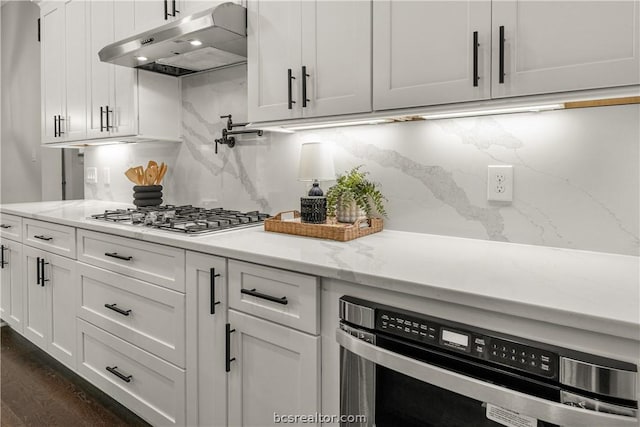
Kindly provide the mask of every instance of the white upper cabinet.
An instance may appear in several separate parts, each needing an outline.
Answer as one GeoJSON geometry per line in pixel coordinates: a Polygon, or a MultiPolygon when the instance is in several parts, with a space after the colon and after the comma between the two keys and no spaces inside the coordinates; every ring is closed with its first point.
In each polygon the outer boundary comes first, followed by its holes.
{"type": "Polygon", "coordinates": [[[66,92],[66,116],[63,125],[66,139],[74,140],[85,139],[87,135],[86,85],[88,60],[87,62],[86,13],[88,2],[81,0],[70,0],[65,3],[65,36],[66,80],[65,84],[66,92]]]}
{"type": "Polygon", "coordinates": [[[370,26],[371,6],[370,2],[354,1],[331,2],[319,1],[249,1],[248,6],[248,71],[249,121],[263,121],[364,112],[371,111],[371,78],[370,55],[371,49],[370,26]]]}
{"type": "Polygon", "coordinates": [[[248,37],[248,115],[250,121],[262,121],[295,118],[300,116],[300,108],[294,99],[298,99],[300,94],[297,82],[301,67],[301,1],[249,1],[248,6],[247,27],[248,37]]]}
{"type": "Polygon", "coordinates": [[[312,117],[364,112],[371,111],[371,3],[364,1],[320,1],[302,1],[302,64],[308,76],[303,75],[302,68],[298,71],[302,90],[299,99],[304,117],[312,117]]]}
{"type": "Polygon", "coordinates": [[[493,53],[492,98],[639,84],[640,80],[640,22],[640,1],[530,1],[513,0],[492,2],[493,53]],[[503,58],[504,76],[500,80],[501,58],[503,58]],[[501,27],[504,34],[503,44],[500,39],[501,27]]]}
{"type": "Polygon", "coordinates": [[[181,16],[180,10],[176,0],[134,0],[134,29],[129,33],[140,33],[168,23],[181,16]]]}
{"type": "Polygon", "coordinates": [[[490,98],[491,36],[491,1],[407,1],[382,0],[373,2],[373,110],[380,110],[485,99],[490,98]]]}
{"type": "Polygon", "coordinates": [[[42,69],[41,80],[42,108],[41,112],[42,132],[42,143],[62,141],[58,126],[61,117],[65,116],[64,107],[65,99],[65,64],[64,51],[65,23],[64,2],[51,2],[42,5],[41,14],[41,65],[42,69]]]}

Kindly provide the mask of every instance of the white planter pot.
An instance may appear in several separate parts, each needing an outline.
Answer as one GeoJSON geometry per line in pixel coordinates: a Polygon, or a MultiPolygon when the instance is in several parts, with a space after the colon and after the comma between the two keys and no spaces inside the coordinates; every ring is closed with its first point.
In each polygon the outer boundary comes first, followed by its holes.
{"type": "Polygon", "coordinates": [[[338,202],[336,208],[336,218],[338,222],[349,223],[353,223],[359,219],[366,219],[366,215],[365,211],[358,207],[355,201],[350,203],[346,203],[338,202]]]}

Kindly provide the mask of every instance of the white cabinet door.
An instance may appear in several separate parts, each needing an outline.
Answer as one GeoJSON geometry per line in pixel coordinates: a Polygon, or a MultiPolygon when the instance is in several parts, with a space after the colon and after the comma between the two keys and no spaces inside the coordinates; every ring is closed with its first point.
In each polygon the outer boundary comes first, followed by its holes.
{"type": "Polygon", "coordinates": [[[51,355],[75,371],[76,365],[75,357],[76,341],[76,308],[78,300],[78,295],[76,283],[75,266],[76,261],[56,255],[43,252],[44,264],[41,272],[44,282],[44,287],[48,292],[48,320],[49,328],[48,351],[51,355]]]}
{"type": "Polygon", "coordinates": [[[186,264],[187,344],[187,425],[214,426],[227,426],[227,377],[225,369],[225,329],[227,306],[227,288],[226,259],[192,252],[187,252],[186,264]]]}
{"type": "Polygon", "coordinates": [[[248,55],[248,112],[249,122],[296,118],[301,116],[300,88],[301,76],[301,1],[261,1],[253,0],[248,3],[247,27],[248,37],[247,43],[248,55]]]}
{"type": "Polygon", "coordinates": [[[98,52],[104,47],[114,41],[114,1],[99,1],[88,2],[88,48],[87,79],[88,83],[87,90],[87,137],[92,138],[102,138],[110,136],[106,126],[106,107],[112,103],[113,70],[114,65],[99,61],[98,52]]]}
{"type": "Polygon", "coordinates": [[[511,0],[493,2],[492,16],[493,36],[493,54],[492,98],[628,85],[640,83],[640,1],[533,1],[511,0]],[[500,81],[500,27],[504,27],[504,79],[500,81]]]}
{"type": "Polygon", "coordinates": [[[86,85],[87,73],[87,62],[86,11],[88,3],[82,0],[70,0],[65,3],[64,11],[65,15],[65,47],[66,69],[65,77],[66,99],[66,116],[63,123],[67,140],[79,140],[86,139],[87,124],[86,103],[87,89],[86,85]]]}
{"type": "MultiPolygon", "coordinates": [[[[110,126],[114,126],[110,130],[110,136],[117,136],[134,135],[138,133],[137,98],[137,81],[138,71],[133,68],[111,65],[113,76],[113,90],[110,107],[109,122],[110,126]]],[[[115,19],[114,30],[114,40],[121,40],[134,31],[134,8],[140,1],[133,2],[129,1],[115,1],[114,8],[114,15],[115,19]]],[[[156,3],[155,1],[144,3],[156,3]]]]}
{"type": "MultiPolygon", "coordinates": [[[[174,10],[178,12],[179,10],[175,0],[134,0],[134,17],[135,25],[129,35],[136,34],[146,31],[165,24],[174,19],[174,10]]],[[[181,15],[179,13],[175,13],[176,17],[181,15]]]]}
{"type": "Polygon", "coordinates": [[[23,246],[23,265],[25,309],[24,316],[24,336],[75,371],[76,328],[75,324],[77,297],[75,270],[75,261],[70,259],[32,248],[28,246],[23,246]]]}
{"type": "Polygon", "coordinates": [[[320,411],[320,337],[310,335],[229,309],[229,321],[231,330],[236,330],[231,333],[230,357],[236,359],[230,364],[229,380],[229,425],[238,426],[262,426],[281,425],[275,422],[276,415],[295,414],[313,414],[320,411]]]}
{"type": "Polygon", "coordinates": [[[299,69],[300,88],[306,87],[306,101],[302,92],[297,102],[301,103],[303,116],[308,117],[367,112],[371,111],[371,2],[357,1],[316,1],[302,1],[302,64],[306,69],[306,77],[299,69]]]}
{"type": "Polygon", "coordinates": [[[373,2],[373,109],[379,110],[440,104],[490,98],[491,1],[406,1],[382,0],[373,2]],[[474,35],[477,31],[477,57],[474,53],[474,35]],[[478,80],[474,79],[477,71],[478,80]]]}
{"type": "MultiPolygon", "coordinates": [[[[41,112],[42,134],[42,143],[59,142],[64,140],[64,133],[59,136],[58,127],[59,117],[65,118],[64,106],[65,84],[65,56],[64,51],[65,27],[64,2],[49,2],[41,10],[41,95],[42,103],[41,112]]],[[[62,132],[65,132],[63,121],[62,132]]]]}
{"type": "Polygon", "coordinates": [[[23,333],[23,297],[22,274],[22,244],[9,240],[3,240],[0,246],[2,253],[0,257],[0,317],[12,327],[16,331],[23,333]]]}
{"type": "MultiPolygon", "coordinates": [[[[223,0],[218,1],[214,1],[210,0],[206,1],[200,0],[183,0],[179,2],[179,17],[185,17],[204,10],[216,7],[218,5],[224,2],[223,0]]],[[[240,1],[232,1],[235,3],[240,3],[240,1]]]]}
{"type": "Polygon", "coordinates": [[[37,250],[25,245],[23,248],[23,267],[24,305],[24,336],[32,342],[47,352],[48,329],[50,325],[48,315],[47,296],[48,288],[41,285],[40,276],[40,260],[44,252],[37,250]]]}

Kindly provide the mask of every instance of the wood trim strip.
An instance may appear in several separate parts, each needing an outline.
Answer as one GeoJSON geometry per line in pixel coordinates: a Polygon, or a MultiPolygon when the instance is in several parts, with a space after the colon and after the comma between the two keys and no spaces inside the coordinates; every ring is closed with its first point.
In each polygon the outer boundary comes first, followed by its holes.
{"type": "Polygon", "coordinates": [[[608,106],[618,105],[633,104],[640,104],[640,96],[636,96],[634,97],[626,97],[616,98],[600,99],[584,101],[566,102],[564,104],[564,109],[581,108],[595,107],[608,106]]]}

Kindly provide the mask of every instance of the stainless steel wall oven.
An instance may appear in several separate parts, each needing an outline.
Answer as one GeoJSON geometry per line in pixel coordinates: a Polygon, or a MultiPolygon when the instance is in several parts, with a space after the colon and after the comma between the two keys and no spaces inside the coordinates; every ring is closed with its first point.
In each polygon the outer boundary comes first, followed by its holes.
{"type": "Polygon", "coordinates": [[[341,354],[341,415],[367,415],[367,420],[358,426],[422,426],[452,427],[517,426],[637,426],[637,365],[592,355],[400,309],[344,295],[339,301],[340,327],[336,332],[341,354]]]}

